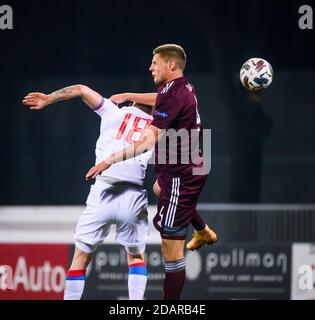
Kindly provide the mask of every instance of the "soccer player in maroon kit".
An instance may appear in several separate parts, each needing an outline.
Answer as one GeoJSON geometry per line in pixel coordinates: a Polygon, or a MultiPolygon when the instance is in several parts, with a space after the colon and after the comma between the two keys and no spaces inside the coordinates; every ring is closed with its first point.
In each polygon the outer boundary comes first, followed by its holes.
{"type": "Polygon", "coordinates": [[[135,142],[135,144],[119,152],[115,153],[100,163],[90,169],[86,175],[87,179],[94,178],[109,167],[113,163],[133,157],[155,146],[156,163],[155,170],[159,176],[154,189],[159,196],[158,211],[154,219],[154,224],[161,234],[162,242],[162,251],[165,263],[164,299],[179,299],[185,280],[185,269],[184,246],[188,227],[191,222],[196,230],[191,241],[187,244],[187,249],[195,249],[204,244],[211,244],[217,241],[217,236],[203,221],[196,210],[197,202],[209,172],[197,175],[193,174],[195,169],[203,167],[202,156],[198,147],[199,163],[193,163],[192,156],[196,139],[200,138],[191,132],[201,132],[201,126],[196,97],[194,88],[183,75],[186,62],[186,54],[181,46],[170,44],[157,47],[153,52],[153,59],[150,68],[155,83],[159,85],[158,94],[124,94],[111,97],[113,101],[119,103],[129,100],[144,104],[155,106],[154,120],[146,131],[143,140],[135,142]],[[182,130],[188,131],[188,136],[179,142],[176,136],[182,130]],[[181,162],[182,155],[188,156],[188,161],[181,162]],[[170,160],[175,158],[179,161],[175,164],[170,160]],[[158,161],[164,157],[165,162],[158,161]]]}

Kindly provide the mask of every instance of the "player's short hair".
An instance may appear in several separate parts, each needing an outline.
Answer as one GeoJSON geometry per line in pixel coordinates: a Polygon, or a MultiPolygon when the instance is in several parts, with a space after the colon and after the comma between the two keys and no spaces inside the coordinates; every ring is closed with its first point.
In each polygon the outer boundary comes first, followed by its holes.
{"type": "Polygon", "coordinates": [[[181,46],[174,44],[165,44],[159,46],[153,50],[153,55],[158,54],[163,58],[168,61],[172,58],[176,61],[177,66],[183,71],[184,71],[186,65],[187,57],[186,59],[186,54],[184,50],[181,46]]]}

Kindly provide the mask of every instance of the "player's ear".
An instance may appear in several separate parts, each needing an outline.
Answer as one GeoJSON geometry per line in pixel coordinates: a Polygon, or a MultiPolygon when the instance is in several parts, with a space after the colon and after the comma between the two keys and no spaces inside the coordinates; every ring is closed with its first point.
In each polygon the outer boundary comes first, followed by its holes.
{"type": "Polygon", "coordinates": [[[171,71],[175,71],[177,69],[177,65],[175,60],[171,58],[171,60],[170,58],[168,65],[169,63],[169,68],[171,71]]]}

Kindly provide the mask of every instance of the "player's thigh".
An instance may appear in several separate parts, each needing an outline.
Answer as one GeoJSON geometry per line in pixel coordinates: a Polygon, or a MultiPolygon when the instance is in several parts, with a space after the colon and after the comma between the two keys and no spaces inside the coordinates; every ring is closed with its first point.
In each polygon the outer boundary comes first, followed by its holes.
{"type": "Polygon", "coordinates": [[[126,247],[127,252],[132,254],[135,253],[143,253],[144,249],[144,245],[147,239],[149,231],[148,216],[147,207],[148,203],[146,191],[140,190],[134,190],[126,193],[120,200],[120,205],[117,211],[116,218],[117,216],[116,229],[117,234],[116,238],[118,242],[126,247]],[[133,246],[136,251],[133,252],[133,246]],[[136,250],[137,245],[139,248],[136,250]]]}
{"type": "Polygon", "coordinates": [[[107,190],[107,186],[101,182],[99,182],[92,186],[86,203],[86,207],[79,219],[76,229],[74,238],[78,247],[83,251],[88,251],[86,246],[81,247],[81,243],[90,245],[95,246],[101,243],[108,234],[112,223],[114,214],[115,202],[108,194],[107,190]]]}
{"type": "Polygon", "coordinates": [[[157,179],[154,184],[153,187],[153,191],[155,195],[155,196],[159,198],[160,197],[161,189],[158,182],[158,179],[157,179]]]}
{"type": "Polygon", "coordinates": [[[184,240],[163,239],[162,240],[162,250],[163,258],[167,261],[173,261],[178,260],[184,258],[184,248],[185,240],[184,240]]]}
{"type": "Polygon", "coordinates": [[[169,239],[171,238],[175,240],[182,240],[186,238],[188,227],[195,212],[195,209],[197,205],[198,198],[205,182],[206,176],[193,176],[188,178],[160,176],[158,181],[161,188],[161,193],[159,198],[158,209],[157,213],[153,221],[156,228],[161,234],[162,238],[169,239]]]}
{"type": "Polygon", "coordinates": [[[181,177],[174,177],[160,176],[158,181],[161,188],[161,191],[159,199],[157,213],[153,221],[155,227],[161,234],[162,238],[169,238],[181,240],[185,239],[190,221],[192,217],[192,206],[188,206],[181,204],[185,197],[185,185],[181,181],[181,177]]]}
{"type": "MultiPolygon", "coordinates": [[[[145,244],[148,238],[149,232],[148,214],[145,206],[141,211],[136,214],[136,218],[123,221],[117,222],[116,227],[116,239],[121,245],[125,246],[127,253],[132,255],[136,255],[144,253],[145,249],[145,244]]],[[[133,215],[133,213],[130,214],[133,215]]]]}

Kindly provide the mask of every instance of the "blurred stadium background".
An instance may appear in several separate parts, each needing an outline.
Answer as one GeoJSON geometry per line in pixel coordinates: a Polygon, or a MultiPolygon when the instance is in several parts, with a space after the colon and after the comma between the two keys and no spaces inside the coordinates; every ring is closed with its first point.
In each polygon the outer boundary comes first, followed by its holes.
{"type": "MultiPolygon", "coordinates": [[[[212,129],[212,169],[200,199],[199,209],[209,224],[219,232],[220,244],[187,254],[187,280],[183,294],[183,299],[315,299],[315,130],[314,121],[315,31],[299,29],[299,6],[308,4],[315,8],[314,1],[231,1],[172,0],[155,2],[147,1],[66,1],[43,2],[32,0],[27,2],[7,1],[13,10],[13,30],[0,30],[1,51],[0,126],[1,147],[0,238],[0,264],[14,267],[14,290],[0,290],[0,299],[62,299],[63,277],[72,253],[72,234],[90,187],[84,180],[84,174],[94,161],[94,150],[99,128],[99,119],[78,100],[60,103],[40,113],[27,111],[20,103],[23,96],[30,91],[51,92],[68,85],[79,83],[86,84],[106,96],[125,91],[148,92],[156,90],[148,70],[153,48],[162,43],[178,43],[184,47],[188,56],[186,75],[195,85],[198,94],[203,127],[212,129]],[[269,61],[274,69],[274,81],[270,88],[253,96],[242,87],[239,81],[239,68],[250,57],[260,57],[269,61]],[[310,275],[304,271],[303,266],[310,267],[310,275]]],[[[126,277],[127,263],[123,250],[110,238],[96,253],[90,269],[84,299],[125,299],[127,295],[126,277]]],[[[152,228],[147,254],[150,275],[146,299],[161,298],[163,267],[158,236],[152,228]]],[[[150,165],[146,181],[149,192],[150,216],[154,215],[156,201],[150,189],[156,178],[150,165]]]]}

